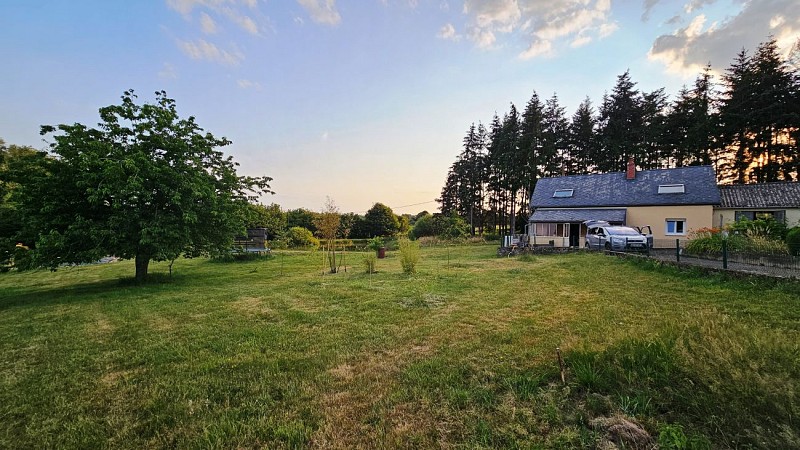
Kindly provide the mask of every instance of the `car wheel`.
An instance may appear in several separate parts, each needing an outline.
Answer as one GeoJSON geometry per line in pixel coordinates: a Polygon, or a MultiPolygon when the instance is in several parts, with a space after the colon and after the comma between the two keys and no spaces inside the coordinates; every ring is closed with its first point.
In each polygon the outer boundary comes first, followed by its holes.
{"type": "Polygon", "coordinates": [[[587,240],[585,243],[585,247],[586,249],[590,249],[591,247],[590,243],[587,240]]]}
{"type": "Polygon", "coordinates": [[[605,245],[605,249],[607,250],[611,250],[612,248],[610,242],[606,242],[605,245]]]}

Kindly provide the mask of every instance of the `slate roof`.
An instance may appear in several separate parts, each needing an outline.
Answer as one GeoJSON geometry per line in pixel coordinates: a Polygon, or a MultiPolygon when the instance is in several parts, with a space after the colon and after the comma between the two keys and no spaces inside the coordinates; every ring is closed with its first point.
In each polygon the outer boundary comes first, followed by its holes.
{"type": "Polygon", "coordinates": [[[531,199],[531,208],[564,208],[650,206],[685,205],[720,205],[720,195],[714,171],[711,166],[691,166],[678,168],[637,171],[635,180],[627,180],[625,172],[568,176],[541,179],[537,183],[531,199]],[[658,187],[665,184],[685,184],[685,194],[658,194],[658,187]],[[568,198],[552,198],[556,189],[573,189],[573,196],[568,198]]]}
{"type": "Polygon", "coordinates": [[[773,182],[766,183],[743,185],[725,185],[719,186],[721,198],[720,208],[736,209],[773,208],[800,208],[800,182],[773,182]]]}
{"type": "Polygon", "coordinates": [[[529,221],[546,223],[551,222],[561,223],[568,222],[574,223],[577,222],[583,222],[589,220],[599,220],[617,223],[625,223],[626,217],[626,209],[554,209],[538,208],[531,216],[529,221]]]}

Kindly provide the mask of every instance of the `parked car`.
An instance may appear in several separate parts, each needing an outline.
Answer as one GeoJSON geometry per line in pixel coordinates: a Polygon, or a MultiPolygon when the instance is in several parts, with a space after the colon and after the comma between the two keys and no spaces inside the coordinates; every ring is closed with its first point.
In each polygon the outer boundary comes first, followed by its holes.
{"type": "Polygon", "coordinates": [[[597,221],[585,221],[587,228],[585,247],[593,249],[602,249],[618,251],[647,251],[649,247],[648,239],[634,228],[625,226],[612,225],[607,222],[597,221]]]}
{"type": "Polygon", "coordinates": [[[633,227],[641,234],[646,237],[648,243],[648,247],[652,249],[654,245],[654,240],[651,225],[644,225],[646,226],[641,226],[633,227]]]}

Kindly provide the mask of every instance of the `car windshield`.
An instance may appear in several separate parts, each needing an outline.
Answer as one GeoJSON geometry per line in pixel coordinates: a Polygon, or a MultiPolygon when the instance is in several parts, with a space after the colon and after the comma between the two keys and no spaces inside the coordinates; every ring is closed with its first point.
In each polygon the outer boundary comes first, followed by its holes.
{"type": "Polygon", "coordinates": [[[606,227],[608,234],[616,235],[631,236],[640,236],[641,234],[635,230],[631,228],[627,227],[606,227]]]}

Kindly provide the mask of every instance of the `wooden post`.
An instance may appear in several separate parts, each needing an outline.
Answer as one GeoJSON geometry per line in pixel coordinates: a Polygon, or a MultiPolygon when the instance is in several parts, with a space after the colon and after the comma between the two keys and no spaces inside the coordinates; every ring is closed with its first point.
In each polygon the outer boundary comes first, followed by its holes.
{"type": "Polygon", "coordinates": [[[680,239],[678,238],[676,238],[676,262],[680,263],[680,239]]]}
{"type": "Polygon", "coordinates": [[[556,354],[560,370],[560,373],[562,384],[566,385],[565,368],[559,346],[556,349],[556,354]]]}

